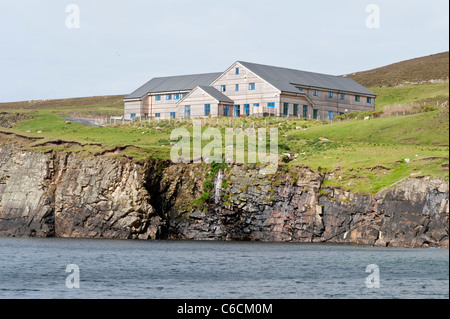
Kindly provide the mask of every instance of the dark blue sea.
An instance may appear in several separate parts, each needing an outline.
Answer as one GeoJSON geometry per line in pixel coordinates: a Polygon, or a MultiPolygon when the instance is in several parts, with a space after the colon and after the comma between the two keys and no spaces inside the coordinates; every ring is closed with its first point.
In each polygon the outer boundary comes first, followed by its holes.
{"type": "Polygon", "coordinates": [[[365,246],[342,245],[242,242],[143,241],[127,240],[32,238],[0,238],[0,298],[153,298],[215,298],[264,299],[355,298],[449,298],[449,249],[421,249],[381,248],[365,246]],[[376,265],[377,272],[371,268],[366,272],[367,265],[376,265]],[[77,271],[72,268],[66,269],[68,265],[76,265],[77,271]],[[371,276],[368,285],[366,279],[371,276]]]}

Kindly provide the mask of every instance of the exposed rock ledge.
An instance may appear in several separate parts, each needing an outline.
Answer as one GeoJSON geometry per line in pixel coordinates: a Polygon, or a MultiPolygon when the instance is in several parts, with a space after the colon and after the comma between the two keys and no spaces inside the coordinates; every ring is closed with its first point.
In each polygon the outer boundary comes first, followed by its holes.
{"type": "Polygon", "coordinates": [[[24,150],[11,146],[0,147],[0,236],[11,236],[164,239],[276,241],[354,243],[385,246],[408,247],[448,247],[449,203],[449,184],[440,180],[408,179],[373,196],[358,195],[335,189],[321,188],[323,176],[305,167],[287,172],[281,170],[273,177],[262,177],[257,171],[241,166],[234,166],[229,170],[219,172],[215,178],[213,192],[208,204],[199,209],[189,204],[201,196],[206,167],[201,165],[176,165],[160,161],[137,163],[105,157],[88,158],[62,153],[44,153],[24,150]]]}

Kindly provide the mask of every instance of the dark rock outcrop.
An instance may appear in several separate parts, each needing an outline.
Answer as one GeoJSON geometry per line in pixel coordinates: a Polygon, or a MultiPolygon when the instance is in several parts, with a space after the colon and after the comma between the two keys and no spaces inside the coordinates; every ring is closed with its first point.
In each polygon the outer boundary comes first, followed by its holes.
{"type": "Polygon", "coordinates": [[[373,196],[354,194],[337,189],[322,188],[323,176],[303,166],[289,171],[281,169],[275,175],[267,176],[261,175],[258,170],[236,165],[215,174],[210,199],[198,201],[204,194],[204,182],[210,166],[197,164],[187,165],[154,160],[144,163],[99,156],[94,158],[59,152],[37,152],[24,150],[11,146],[1,146],[0,151],[0,236],[13,236],[111,238],[273,241],[354,243],[385,246],[420,247],[448,247],[449,198],[448,183],[429,179],[408,179],[373,196]]]}
{"type": "Polygon", "coordinates": [[[149,202],[150,196],[143,186],[145,175],[142,171],[142,167],[129,161],[122,162],[104,157],[94,159],[79,157],[63,153],[59,154],[24,151],[8,146],[0,148],[0,236],[34,236],[41,237],[52,236],[63,237],[110,238],[155,238],[161,219],[155,213],[149,202]]]}
{"type": "Polygon", "coordinates": [[[172,229],[170,238],[246,240],[265,241],[319,242],[352,243],[382,246],[420,247],[448,247],[449,200],[448,193],[448,183],[436,180],[422,179],[408,179],[373,196],[354,194],[336,189],[322,189],[322,176],[306,168],[279,174],[272,178],[259,176],[257,171],[248,171],[236,166],[227,174],[232,186],[227,190],[222,189],[220,196],[204,210],[185,215],[179,215],[169,223],[172,229]]]}
{"type": "Polygon", "coordinates": [[[55,222],[53,204],[53,196],[49,191],[50,174],[48,157],[41,154],[30,151],[19,151],[11,146],[0,148],[0,236],[30,236],[45,237],[54,236],[55,227],[55,222]]]}

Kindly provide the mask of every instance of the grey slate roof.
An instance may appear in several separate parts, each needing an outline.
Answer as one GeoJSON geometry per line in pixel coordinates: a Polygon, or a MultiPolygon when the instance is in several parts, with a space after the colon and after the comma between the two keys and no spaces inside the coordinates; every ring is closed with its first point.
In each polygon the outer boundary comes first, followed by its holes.
{"type": "Polygon", "coordinates": [[[218,101],[220,102],[233,103],[235,102],[229,98],[219,91],[213,87],[209,86],[199,86],[199,87],[212,97],[218,101]]]}
{"type": "Polygon", "coordinates": [[[375,96],[375,94],[360,84],[349,78],[324,74],[310,72],[291,69],[238,61],[242,65],[281,91],[286,92],[299,93],[299,91],[293,84],[301,86],[313,87],[341,91],[356,93],[375,96]]]}
{"type": "Polygon", "coordinates": [[[153,93],[191,90],[198,86],[208,86],[223,73],[221,72],[219,73],[215,73],[199,74],[178,76],[164,77],[154,78],[124,98],[125,99],[138,99],[143,97],[148,93],[153,93]]]}

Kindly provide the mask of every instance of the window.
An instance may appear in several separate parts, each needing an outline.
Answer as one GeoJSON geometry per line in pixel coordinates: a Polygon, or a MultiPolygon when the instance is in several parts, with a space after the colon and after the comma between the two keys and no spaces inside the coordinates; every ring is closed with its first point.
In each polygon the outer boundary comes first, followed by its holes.
{"type": "Polygon", "coordinates": [[[334,118],[334,112],[332,111],[328,111],[328,118],[331,120],[335,119],[334,118]]]}
{"type": "Polygon", "coordinates": [[[236,75],[239,75],[240,73],[240,71],[238,67],[236,67],[235,72],[236,75]]]}
{"type": "Polygon", "coordinates": [[[191,109],[190,105],[185,105],[184,113],[184,117],[186,118],[190,118],[191,109]]]}
{"type": "Polygon", "coordinates": [[[250,91],[255,90],[255,83],[249,83],[249,89],[250,91]]]}
{"type": "Polygon", "coordinates": [[[130,115],[131,119],[135,117],[136,117],[136,113],[131,113],[130,115]]]}
{"type": "Polygon", "coordinates": [[[355,96],[355,101],[358,102],[360,102],[360,96],[358,95],[355,96]]]}
{"type": "Polygon", "coordinates": [[[239,91],[239,84],[235,84],[235,91],[239,91]]]}
{"type": "Polygon", "coordinates": [[[367,97],[367,103],[372,103],[372,98],[371,97],[367,97]]]}
{"type": "Polygon", "coordinates": [[[298,104],[294,104],[293,109],[293,114],[294,116],[298,116],[298,104]]]}
{"type": "Polygon", "coordinates": [[[147,119],[149,114],[148,113],[144,113],[144,115],[147,119]]]}
{"type": "Polygon", "coordinates": [[[176,112],[170,112],[170,118],[175,119],[176,117],[176,112]]]}
{"type": "Polygon", "coordinates": [[[210,114],[210,104],[205,104],[204,107],[204,114],[205,116],[209,116],[210,114]]]}
{"type": "Polygon", "coordinates": [[[258,107],[261,105],[259,103],[255,103],[254,102],[253,107],[258,107]]]}
{"type": "Polygon", "coordinates": [[[235,117],[240,117],[240,105],[235,105],[234,110],[235,111],[234,114],[235,117]]]}
{"type": "Polygon", "coordinates": [[[167,94],[166,96],[166,100],[172,100],[172,94],[167,94]]]}
{"type": "Polygon", "coordinates": [[[329,98],[333,98],[333,92],[330,91],[329,94],[329,98]]]}
{"type": "Polygon", "coordinates": [[[155,97],[155,101],[160,101],[161,100],[161,96],[160,95],[156,95],[155,97]]]}
{"type": "Polygon", "coordinates": [[[174,100],[179,100],[180,96],[177,92],[175,95],[174,93],[174,100]]]}
{"type": "Polygon", "coordinates": [[[244,114],[248,116],[250,115],[250,104],[244,104],[244,114]]]}
{"type": "Polygon", "coordinates": [[[184,93],[182,93],[182,98],[185,98],[186,97],[188,93],[186,92],[184,93]]]}
{"type": "Polygon", "coordinates": [[[308,105],[303,105],[303,116],[304,118],[308,118],[308,105]]]}
{"type": "Polygon", "coordinates": [[[345,100],[345,94],[344,93],[340,93],[340,100],[345,100]]]}
{"type": "Polygon", "coordinates": [[[298,87],[298,90],[301,92],[303,92],[303,88],[302,87],[298,87]]]}
{"type": "Polygon", "coordinates": [[[288,103],[284,103],[283,111],[283,115],[286,116],[289,114],[289,105],[288,103]]]}
{"type": "Polygon", "coordinates": [[[160,118],[160,113],[155,113],[155,118],[160,118]]]}
{"type": "Polygon", "coordinates": [[[225,105],[223,111],[223,115],[224,117],[228,117],[229,115],[229,105],[225,105]]]}
{"type": "Polygon", "coordinates": [[[275,107],[275,103],[273,102],[269,102],[268,104],[267,102],[267,107],[275,107]]]}
{"type": "Polygon", "coordinates": [[[313,95],[317,97],[318,95],[318,91],[316,88],[313,92],[313,95]]]}
{"type": "Polygon", "coordinates": [[[318,119],[318,111],[319,110],[315,109],[313,111],[313,119],[318,119]]]}
{"type": "Polygon", "coordinates": [[[221,92],[226,92],[226,85],[221,85],[221,92]]]}

